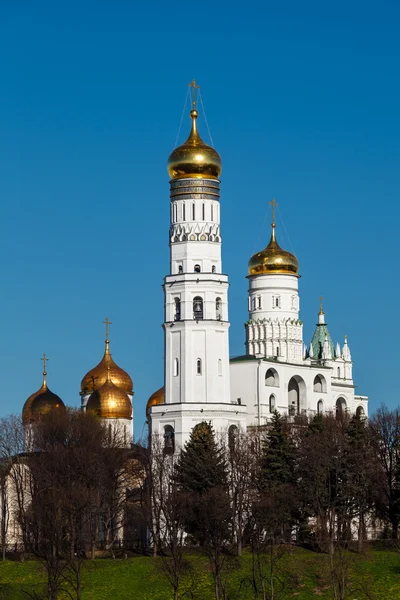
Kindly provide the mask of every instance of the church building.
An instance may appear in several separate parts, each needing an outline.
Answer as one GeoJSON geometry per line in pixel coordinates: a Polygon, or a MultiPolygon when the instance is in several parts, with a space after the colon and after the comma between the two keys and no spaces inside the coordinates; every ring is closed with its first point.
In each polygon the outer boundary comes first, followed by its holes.
{"type": "Polygon", "coordinates": [[[196,84],[192,83],[191,131],[185,143],[174,150],[167,161],[170,180],[170,269],[164,280],[165,385],[152,395],[146,405],[150,433],[161,435],[172,450],[183,446],[195,425],[202,421],[210,421],[216,431],[224,432],[266,425],[275,410],[293,419],[298,415],[312,416],[317,414],[350,412],[368,416],[368,397],[355,395],[350,348],[345,336],[342,347],[332,342],[321,303],[314,335],[310,344],[306,346],[303,339],[303,324],[300,319],[299,266],[297,258],[279,246],[276,234],[275,212],[276,202],[272,201],[272,228],[270,244],[250,258],[247,277],[249,282],[248,303],[249,318],[246,324],[246,355],[229,359],[228,277],[221,266],[220,189],[221,159],[216,150],[203,142],[197,128],[197,113],[196,84]]]}

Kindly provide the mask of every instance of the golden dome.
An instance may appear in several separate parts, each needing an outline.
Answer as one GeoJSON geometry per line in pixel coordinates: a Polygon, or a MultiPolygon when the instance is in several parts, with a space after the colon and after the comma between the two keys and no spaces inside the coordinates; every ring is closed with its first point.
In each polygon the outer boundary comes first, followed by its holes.
{"type": "Polygon", "coordinates": [[[111,379],[111,371],[110,375],[102,386],[94,391],[89,398],[86,406],[86,410],[93,413],[100,418],[111,418],[132,419],[132,403],[127,393],[122,389],[113,383],[111,379]]]}
{"type": "Polygon", "coordinates": [[[151,395],[147,403],[146,408],[146,416],[149,417],[150,415],[150,411],[151,407],[157,405],[161,405],[165,403],[165,390],[164,386],[163,386],[151,395]]]}
{"type": "Polygon", "coordinates": [[[222,164],[220,156],[215,149],[203,142],[197,130],[197,126],[196,122],[198,115],[197,110],[193,109],[190,114],[192,121],[192,126],[190,134],[185,143],[173,150],[168,159],[168,171],[169,175],[172,180],[185,178],[218,179],[222,169],[222,164]]]}
{"type": "Polygon", "coordinates": [[[81,385],[81,395],[93,392],[101,387],[106,383],[109,371],[109,376],[112,383],[125,392],[133,395],[133,383],[131,378],[126,371],[115,364],[109,349],[109,341],[107,337],[105,344],[105,352],[103,357],[99,364],[87,373],[82,380],[81,385]]]}
{"type": "Polygon", "coordinates": [[[49,390],[47,386],[46,376],[47,374],[45,370],[43,373],[43,383],[40,389],[29,397],[25,402],[22,413],[22,420],[24,425],[32,422],[48,414],[55,409],[65,410],[65,406],[61,398],[49,390]]]}
{"type": "Polygon", "coordinates": [[[299,267],[297,258],[289,252],[282,249],[281,248],[276,240],[275,233],[275,223],[272,223],[272,232],[270,241],[267,247],[263,250],[253,255],[249,261],[248,270],[248,276],[267,274],[283,274],[298,275],[298,271],[299,267]]]}

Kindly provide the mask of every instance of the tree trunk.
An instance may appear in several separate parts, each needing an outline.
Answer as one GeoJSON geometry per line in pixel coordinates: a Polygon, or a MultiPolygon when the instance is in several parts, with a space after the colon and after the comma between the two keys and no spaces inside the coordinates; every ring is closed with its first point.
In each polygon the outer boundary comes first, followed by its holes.
{"type": "Polygon", "coordinates": [[[363,545],[364,527],[364,515],[361,511],[359,516],[358,531],[358,552],[362,554],[363,549],[363,545]]]}

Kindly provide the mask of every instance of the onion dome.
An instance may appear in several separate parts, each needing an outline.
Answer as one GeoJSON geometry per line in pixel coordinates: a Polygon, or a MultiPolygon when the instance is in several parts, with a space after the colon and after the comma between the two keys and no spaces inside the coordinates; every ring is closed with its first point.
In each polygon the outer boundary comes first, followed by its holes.
{"type": "Polygon", "coordinates": [[[222,162],[220,157],[216,150],[203,142],[197,130],[197,126],[196,122],[198,115],[197,110],[193,109],[190,113],[192,124],[190,135],[184,144],[174,149],[170,155],[168,161],[168,172],[171,179],[174,180],[184,178],[218,179],[222,170],[222,162]]]}
{"type": "Polygon", "coordinates": [[[45,354],[43,358],[45,364],[43,374],[43,382],[41,388],[27,399],[24,405],[22,413],[22,420],[24,425],[31,423],[38,420],[44,416],[55,410],[65,411],[65,406],[60,397],[52,392],[47,386],[47,380],[46,361],[48,360],[45,354]]]}
{"type": "Polygon", "coordinates": [[[99,364],[88,372],[81,381],[81,395],[91,393],[103,386],[107,382],[108,374],[112,383],[125,392],[133,395],[133,383],[131,378],[128,373],[118,366],[114,361],[110,352],[109,345],[110,343],[107,334],[105,342],[105,350],[104,355],[99,364]]]}
{"type": "Polygon", "coordinates": [[[248,270],[248,276],[261,275],[285,274],[298,276],[298,271],[299,267],[297,258],[291,253],[282,249],[277,242],[275,234],[275,224],[273,221],[272,226],[272,232],[270,241],[267,247],[263,250],[253,255],[249,261],[248,270]]]}
{"type": "Polygon", "coordinates": [[[111,370],[108,370],[108,374],[105,383],[91,394],[86,405],[86,410],[94,414],[100,418],[132,419],[132,403],[126,391],[114,384],[111,378],[111,370]]]}
{"type": "Polygon", "coordinates": [[[165,403],[165,390],[164,386],[163,386],[151,395],[147,403],[146,408],[146,416],[149,417],[150,415],[150,411],[151,407],[157,405],[161,405],[165,403]]]}

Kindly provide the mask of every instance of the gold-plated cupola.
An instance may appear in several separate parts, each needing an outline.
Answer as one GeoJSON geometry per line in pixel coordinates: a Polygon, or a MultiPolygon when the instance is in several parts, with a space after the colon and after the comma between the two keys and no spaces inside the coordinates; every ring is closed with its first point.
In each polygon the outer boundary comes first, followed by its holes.
{"type": "Polygon", "coordinates": [[[171,179],[174,180],[184,178],[218,179],[221,173],[222,167],[222,162],[220,156],[214,148],[204,143],[199,134],[197,128],[197,124],[198,112],[196,108],[197,104],[197,91],[199,88],[194,80],[189,86],[191,87],[192,99],[192,108],[190,115],[192,122],[191,132],[185,143],[173,150],[168,159],[168,172],[171,179]]]}
{"type": "Polygon", "coordinates": [[[108,328],[112,324],[107,318],[104,322],[106,326],[106,330],[105,351],[102,359],[99,364],[87,373],[82,380],[81,385],[81,395],[93,392],[105,384],[108,378],[119,388],[128,393],[133,394],[133,383],[131,378],[128,373],[118,366],[114,361],[111,354],[110,349],[109,333],[108,328]]]}
{"type": "Polygon", "coordinates": [[[253,255],[249,261],[248,270],[248,276],[261,275],[281,274],[298,275],[299,265],[296,256],[280,247],[276,239],[275,228],[276,228],[275,219],[275,208],[277,204],[275,200],[272,200],[272,223],[271,225],[272,229],[270,242],[265,249],[253,255]]]}
{"type": "Polygon", "coordinates": [[[48,360],[45,353],[42,359],[44,363],[43,378],[43,383],[39,390],[31,395],[25,402],[22,412],[22,419],[24,426],[39,420],[43,417],[54,411],[65,411],[65,407],[64,403],[59,396],[53,393],[47,386],[47,375],[46,364],[48,360]]]}

